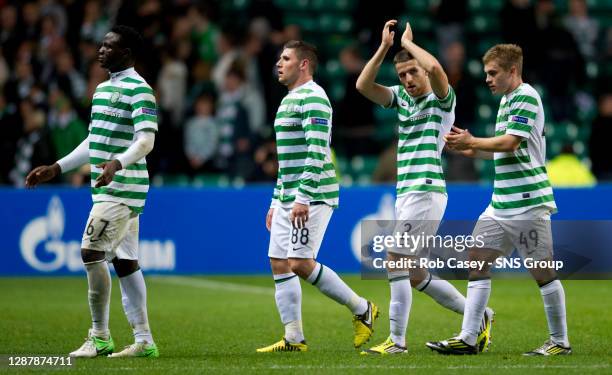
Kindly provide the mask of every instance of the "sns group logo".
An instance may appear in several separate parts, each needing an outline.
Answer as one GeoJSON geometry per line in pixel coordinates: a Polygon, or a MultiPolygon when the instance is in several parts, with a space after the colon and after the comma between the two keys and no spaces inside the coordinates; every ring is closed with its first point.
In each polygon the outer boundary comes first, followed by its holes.
{"type": "MultiPolygon", "coordinates": [[[[67,240],[63,238],[66,219],[66,214],[61,200],[57,195],[53,195],[48,203],[46,215],[34,218],[26,224],[21,234],[19,244],[22,256],[26,263],[37,271],[48,273],[58,271],[64,268],[69,272],[77,272],[85,270],[81,258],[80,240],[74,239],[67,240]]],[[[144,270],[172,271],[175,267],[175,243],[171,240],[162,241],[156,240],[141,240],[139,246],[139,255],[146,254],[146,256],[139,256],[139,264],[144,270]]]]}

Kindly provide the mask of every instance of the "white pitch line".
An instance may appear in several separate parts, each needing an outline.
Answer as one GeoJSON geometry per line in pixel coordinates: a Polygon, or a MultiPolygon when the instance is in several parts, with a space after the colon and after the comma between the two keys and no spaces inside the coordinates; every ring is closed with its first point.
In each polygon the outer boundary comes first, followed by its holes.
{"type": "Polygon", "coordinates": [[[272,287],[268,288],[243,284],[234,283],[190,277],[162,276],[149,278],[149,280],[162,283],[187,286],[206,289],[253,294],[270,295],[274,295],[274,288],[272,287]]]}

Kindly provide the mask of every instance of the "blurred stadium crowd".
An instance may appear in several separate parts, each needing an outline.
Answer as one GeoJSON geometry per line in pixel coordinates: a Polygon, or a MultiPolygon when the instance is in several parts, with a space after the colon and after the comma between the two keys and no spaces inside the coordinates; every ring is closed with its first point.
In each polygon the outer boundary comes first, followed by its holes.
{"type": "MultiPolygon", "coordinates": [[[[52,163],[68,153],[86,137],[91,100],[96,85],[108,78],[95,59],[100,41],[114,23],[134,26],[144,36],[145,48],[136,69],[154,87],[161,118],[155,149],[148,158],[153,184],[204,185],[226,185],[275,180],[277,165],[272,127],[275,111],[286,89],[276,81],[274,65],[285,41],[302,38],[318,46],[321,62],[315,79],[326,89],[334,107],[333,143],[339,174],[344,185],[391,181],[395,179],[395,113],[373,105],[353,89],[358,75],[380,41],[381,28],[387,19],[399,18],[402,32],[406,19],[411,22],[416,42],[436,55],[442,63],[457,94],[456,124],[478,135],[492,135],[499,98],[492,97],[485,84],[480,57],[491,46],[502,41],[521,44],[525,55],[524,78],[541,92],[547,113],[546,133],[551,180],[576,184],[593,184],[593,173],[599,181],[612,179],[612,160],[606,152],[612,135],[612,0],[209,0],[54,0],[22,1],[0,0],[0,184],[22,186],[26,173],[36,165],[52,163]]],[[[446,174],[449,181],[489,181],[493,175],[492,163],[445,155],[446,174]]],[[[398,82],[389,57],[379,73],[379,82],[390,85],[398,82]]],[[[75,185],[88,184],[88,170],[84,169],[56,181],[75,185]]]]}

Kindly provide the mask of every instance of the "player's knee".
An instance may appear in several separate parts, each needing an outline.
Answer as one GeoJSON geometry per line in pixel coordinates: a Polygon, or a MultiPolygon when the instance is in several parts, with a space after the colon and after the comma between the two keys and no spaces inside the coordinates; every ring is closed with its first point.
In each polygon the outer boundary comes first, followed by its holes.
{"type": "Polygon", "coordinates": [[[116,273],[118,277],[123,277],[128,276],[133,273],[139,270],[140,268],[137,260],[133,260],[121,259],[115,257],[112,262],[116,273]]]}
{"type": "Polygon", "coordinates": [[[549,283],[554,280],[558,278],[556,271],[553,269],[534,269],[536,270],[531,270],[532,275],[535,280],[540,287],[549,283]]]}
{"type": "Polygon", "coordinates": [[[82,249],[81,250],[81,257],[84,264],[99,262],[105,260],[105,252],[96,250],[82,249]]]}
{"type": "Polygon", "coordinates": [[[486,279],[491,277],[490,268],[486,267],[488,268],[478,269],[470,269],[468,278],[470,281],[486,279]]]}
{"type": "Polygon", "coordinates": [[[411,287],[415,288],[421,284],[424,279],[422,278],[415,279],[411,278],[410,281],[411,287]]]}
{"type": "Polygon", "coordinates": [[[307,259],[289,259],[288,261],[291,271],[296,274],[300,277],[304,279],[308,278],[314,267],[314,264],[311,264],[311,260],[307,259]]]}
{"type": "Polygon", "coordinates": [[[276,275],[277,274],[284,274],[292,272],[287,260],[288,259],[270,258],[270,262],[272,273],[276,275]]]}

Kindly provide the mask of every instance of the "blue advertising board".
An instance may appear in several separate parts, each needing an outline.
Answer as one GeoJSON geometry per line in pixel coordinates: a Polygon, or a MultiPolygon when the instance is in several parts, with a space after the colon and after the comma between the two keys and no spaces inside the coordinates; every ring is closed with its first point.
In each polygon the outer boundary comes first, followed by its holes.
{"type": "MultiPolygon", "coordinates": [[[[269,206],[272,186],[251,186],[239,189],[201,188],[152,188],[143,214],[140,218],[140,262],[143,269],[156,273],[201,274],[245,274],[269,272],[267,252],[269,238],[264,219],[269,206]]],[[[0,264],[0,275],[70,274],[84,272],[80,256],[80,240],[91,205],[89,189],[55,188],[41,188],[30,190],[2,188],[0,194],[2,205],[0,216],[3,260],[0,264]]],[[[384,186],[342,188],[341,193],[340,208],[336,210],[329,225],[319,256],[320,261],[341,272],[356,272],[360,271],[359,254],[359,223],[365,219],[392,219],[394,207],[394,187],[384,186]]],[[[602,185],[594,188],[580,189],[555,189],[555,195],[559,210],[552,220],[612,220],[612,185],[602,185]]],[[[449,187],[449,198],[445,219],[454,220],[475,220],[488,204],[492,188],[478,185],[457,185],[449,187]]]]}

